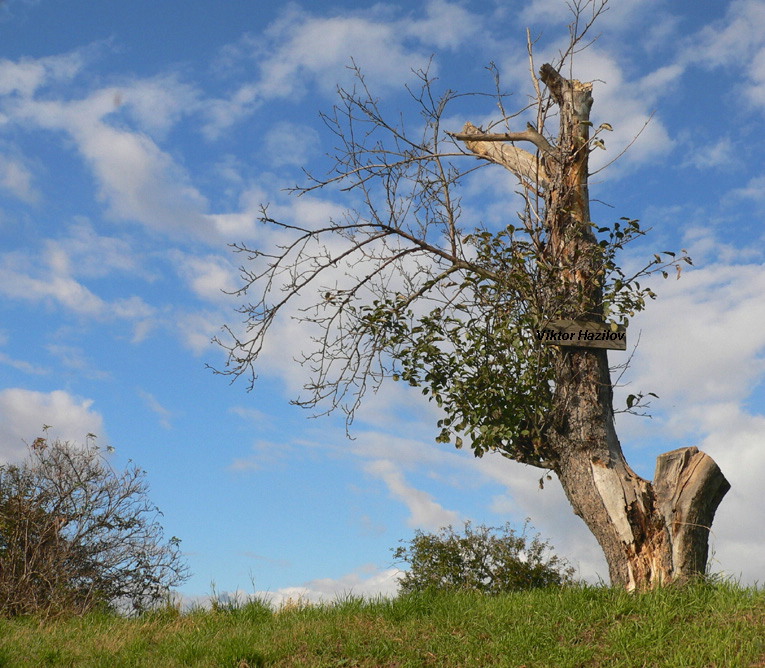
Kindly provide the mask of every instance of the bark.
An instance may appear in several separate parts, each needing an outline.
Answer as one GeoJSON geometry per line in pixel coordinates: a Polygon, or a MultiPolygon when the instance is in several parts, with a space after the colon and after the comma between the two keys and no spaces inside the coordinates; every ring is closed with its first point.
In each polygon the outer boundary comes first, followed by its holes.
{"type": "MultiPolygon", "coordinates": [[[[712,458],[694,448],[684,448],[659,456],[653,484],[637,475],[626,462],[614,427],[611,382],[606,349],[560,348],[556,361],[556,390],[553,407],[554,425],[545,436],[547,450],[553,453],[553,465],[575,513],[583,519],[605,552],[612,584],[630,589],[643,589],[683,580],[705,573],[710,528],[716,509],[730,486],[712,458]]],[[[556,142],[542,141],[534,128],[504,136],[508,141],[528,141],[538,149],[536,155],[500,142],[498,135],[485,135],[469,123],[458,137],[474,154],[502,165],[516,174],[524,184],[544,194],[547,241],[541,263],[558,269],[554,283],[547,287],[556,298],[551,303],[565,304],[566,312],[554,313],[549,317],[603,322],[601,303],[603,285],[597,262],[597,243],[590,221],[588,186],[589,116],[592,103],[591,84],[565,79],[551,65],[543,65],[539,75],[559,109],[560,129],[556,142]]]]}

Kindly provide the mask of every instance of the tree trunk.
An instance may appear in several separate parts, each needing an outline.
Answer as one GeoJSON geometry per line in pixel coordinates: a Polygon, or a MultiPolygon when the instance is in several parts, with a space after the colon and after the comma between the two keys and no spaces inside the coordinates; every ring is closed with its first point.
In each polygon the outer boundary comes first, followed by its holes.
{"type": "MultiPolygon", "coordinates": [[[[682,581],[705,572],[708,549],[708,534],[717,507],[730,486],[712,458],[694,448],[684,448],[659,456],[653,484],[637,475],[627,464],[614,428],[611,381],[606,350],[563,347],[557,352],[555,394],[553,405],[554,425],[546,435],[548,450],[554,453],[553,465],[575,513],[585,521],[606,554],[612,585],[641,590],[665,583],[682,581]]],[[[497,144],[497,136],[482,136],[480,130],[468,124],[460,137],[473,153],[504,165],[525,181],[544,194],[547,241],[542,262],[555,270],[555,282],[550,287],[554,305],[564,304],[565,312],[550,313],[551,317],[603,322],[602,299],[603,280],[596,241],[590,220],[588,187],[589,115],[592,103],[591,84],[565,79],[551,65],[543,65],[539,75],[559,108],[560,129],[555,148],[530,125],[526,132],[505,135],[508,141],[531,141],[539,151],[539,158],[514,147],[510,151],[497,144]]]]}

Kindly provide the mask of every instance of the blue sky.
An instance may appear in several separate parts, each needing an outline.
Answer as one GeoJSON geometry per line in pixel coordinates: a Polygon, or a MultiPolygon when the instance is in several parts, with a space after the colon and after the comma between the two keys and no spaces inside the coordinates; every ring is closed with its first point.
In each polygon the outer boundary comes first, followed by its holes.
{"type": "MultiPolygon", "coordinates": [[[[224,323],[236,324],[236,300],[224,293],[240,284],[231,242],[268,243],[274,236],[256,220],[261,202],[282,219],[318,223],[350,203],[335,191],[294,199],[283,191],[301,179],[301,166],[325,171],[333,144],[318,116],[336,102],[336,85],[350,83],[347,66],[354,57],[387,111],[414,113],[403,87],[430,58],[441,87],[464,91],[492,90],[486,66],[493,61],[521,107],[529,90],[524,28],[538,35],[537,64],[562,46],[568,14],[561,0],[514,2],[267,2],[7,0],[0,10],[0,458],[14,462],[46,423],[59,438],[82,441],[90,431],[115,448],[116,467],[131,459],[145,469],[168,534],[180,537],[194,576],[181,590],[188,597],[245,590],[312,598],[343,593],[394,593],[396,570],[389,550],[415,531],[470,520],[492,524],[532,522],[589,580],[608,575],[597,544],[570,510],[556,481],[538,489],[539,471],[491,455],[479,460],[435,441],[438,412],[417,393],[392,383],[367,399],[347,439],[342,416],[315,419],[289,404],[307,378],[292,358],[308,346],[307,335],[293,320],[277,323],[254,390],[211,373],[205,364],[222,365],[224,356],[209,342],[224,323]]],[[[599,41],[576,58],[574,76],[595,82],[593,120],[612,124],[606,151],[593,156],[596,168],[616,156],[653,117],[625,157],[592,179],[593,217],[604,224],[625,216],[639,218],[652,234],[624,259],[628,265],[655,251],[687,248],[696,265],[679,279],[657,283],[659,299],[630,325],[630,341],[641,340],[619,397],[639,389],[658,393],[652,420],[619,416],[619,431],[628,459],[640,474],[650,478],[658,453],[695,444],[715,458],[733,486],[718,512],[712,539],[715,569],[754,583],[765,571],[761,482],[765,473],[765,314],[764,217],[765,5],[761,0],[619,0],[598,24],[599,41]]],[[[497,166],[468,181],[466,225],[501,225],[517,202],[512,177],[497,166]]],[[[467,119],[479,124],[497,112],[490,101],[475,99],[449,117],[457,131],[467,119]]]]}

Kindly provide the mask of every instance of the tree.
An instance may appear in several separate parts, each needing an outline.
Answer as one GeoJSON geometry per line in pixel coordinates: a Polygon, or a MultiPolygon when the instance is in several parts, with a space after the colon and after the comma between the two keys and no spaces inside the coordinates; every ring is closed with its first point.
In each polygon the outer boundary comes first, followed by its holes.
{"type": "Polygon", "coordinates": [[[83,613],[100,606],[123,608],[127,604],[139,611],[162,599],[170,588],[183,582],[188,576],[176,537],[165,542],[158,518],[162,513],[148,500],[145,472],[132,465],[120,474],[111,468],[97,447],[89,439],[84,447],[40,437],[30,446],[27,458],[21,465],[0,466],[0,615],[83,613]]]}
{"type": "Polygon", "coordinates": [[[478,591],[489,595],[572,583],[573,569],[557,556],[549,553],[551,546],[536,535],[529,541],[526,535],[527,523],[519,536],[508,524],[498,529],[482,525],[475,528],[467,521],[462,534],[456,533],[451,526],[443,528],[437,533],[416,532],[413,539],[395,549],[394,558],[409,565],[409,569],[400,580],[399,593],[421,592],[429,589],[478,591]]]}
{"type": "MultiPolygon", "coordinates": [[[[536,72],[530,35],[528,51],[533,92],[528,106],[510,115],[495,70],[496,100],[501,116],[484,130],[468,122],[459,133],[444,130],[441,119],[466,97],[449,90],[438,96],[428,71],[420,71],[421,89],[410,91],[422,117],[421,134],[410,133],[403,120],[388,121],[358,70],[356,88],[339,90],[340,102],[324,120],[339,142],[333,171],[293,190],[298,196],[320,189],[339,188],[358,203],[344,218],[316,227],[276,220],[263,207],[262,221],[280,231],[280,243],[272,250],[233,246],[247,258],[240,295],[258,295],[241,309],[248,325],[244,335],[227,326],[218,341],[228,352],[227,375],[256,377],[254,366],[272,323],[301,295],[315,294],[314,306],[296,313],[315,332],[313,349],[301,360],[313,374],[299,405],[345,410],[350,421],[365,392],[390,377],[419,388],[444,411],[437,440],[461,446],[466,441],[478,457],[491,452],[556,473],[575,513],[583,519],[604,551],[613,585],[643,589],[705,573],[711,520],[729,485],[712,458],[690,446],[659,456],[653,483],[640,477],[627,465],[614,426],[613,385],[606,350],[547,345],[533,334],[559,319],[623,326],[656,295],[640,280],[692,263],[685,253],[659,253],[635,274],[626,275],[616,259],[625,246],[644,234],[637,220],[623,218],[609,225],[596,225],[589,214],[589,152],[603,143],[609,124],[591,130],[592,85],[564,75],[598,16],[607,9],[607,0],[573,0],[569,49],[536,72]],[[497,231],[461,224],[460,187],[474,169],[497,164],[517,176],[522,202],[517,221],[497,231]],[[525,113],[529,121],[521,132],[510,128],[525,113]],[[557,114],[557,131],[547,122],[557,114]],[[527,143],[533,153],[515,145],[527,143]]],[[[627,409],[635,411],[644,395],[629,396],[627,409]]]]}

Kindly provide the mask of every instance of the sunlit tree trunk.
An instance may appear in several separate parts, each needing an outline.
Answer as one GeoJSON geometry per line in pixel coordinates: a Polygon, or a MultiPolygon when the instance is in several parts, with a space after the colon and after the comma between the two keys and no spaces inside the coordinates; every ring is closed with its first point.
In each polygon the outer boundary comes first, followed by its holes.
{"type": "MultiPolygon", "coordinates": [[[[632,589],[643,589],[704,574],[707,560],[709,531],[716,509],[730,486],[712,458],[694,448],[684,448],[659,456],[653,484],[637,475],[626,462],[614,426],[611,381],[607,353],[604,349],[560,347],[555,363],[554,422],[545,434],[545,449],[552,454],[552,465],[576,514],[583,519],[605,552],[612,584],[632,589]]],[[[554,147],[532,126],[511,139],[531,141],[538,148],[538,158],[518,148],[482,137],[480,130],[468,124],[459,137],[473,153],[499,162],[543,193],[547,244],[539,261],[555,269],[546,288],[553,296],[549,303],[564,304],[565,312],[549,314],[552,319],[558,317],[603,322],[602,299],[603,279],[597,240],[590,219],[588,187],[588,159],[590,148],[591,84],[565,79],[551,65],[543,65],[539,75],[559,109],[560,129],[554,147]]]]}

